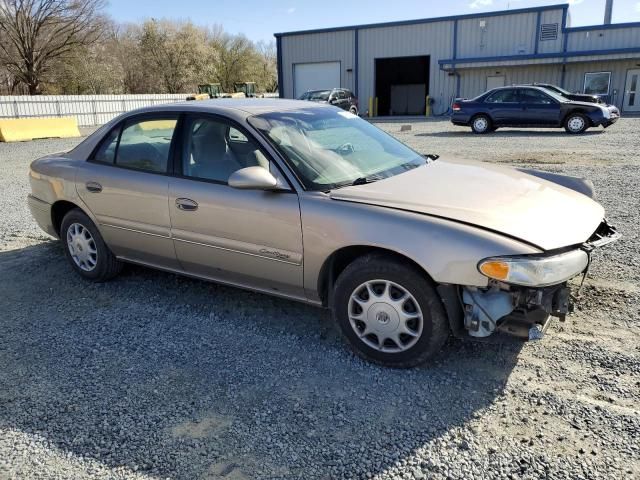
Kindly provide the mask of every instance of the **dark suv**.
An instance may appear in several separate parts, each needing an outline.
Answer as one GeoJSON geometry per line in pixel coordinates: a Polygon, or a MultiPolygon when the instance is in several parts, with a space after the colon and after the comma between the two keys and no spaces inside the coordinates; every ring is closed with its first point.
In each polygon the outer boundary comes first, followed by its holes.
{"type": "Polygon", "coordinates": [[[309,90],[299,97],[299,100],[313,101],[319,103],[327,103],[339,107],[352,113],[358,116],[358,100],[350,90],[341,88],[333,88],[335,89],[317,90],[309,90]]]}

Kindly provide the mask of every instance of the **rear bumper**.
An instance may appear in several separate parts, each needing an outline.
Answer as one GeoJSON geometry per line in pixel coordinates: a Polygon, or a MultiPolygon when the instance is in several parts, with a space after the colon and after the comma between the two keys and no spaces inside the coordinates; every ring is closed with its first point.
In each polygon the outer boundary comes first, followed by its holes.
{"type": "Polygon", "coordinates": [[[32,216],[43,231],[52,236],[57,238],[58,236],[52,223],[51,208],[50,204],[33,196],[34,195],[29,194],[27,200],[28,206],[32,216]]]}

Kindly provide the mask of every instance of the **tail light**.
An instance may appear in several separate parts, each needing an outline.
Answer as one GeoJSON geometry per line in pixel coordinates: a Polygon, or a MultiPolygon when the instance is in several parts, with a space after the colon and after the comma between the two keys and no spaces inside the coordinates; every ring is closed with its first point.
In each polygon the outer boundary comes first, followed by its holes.
{"type": "Polygon", "coordinates": [[[453,102],[452,109],[454,111],[461,111],[462,107],[460,103],[456,102],[454,104],[453,102]]]}

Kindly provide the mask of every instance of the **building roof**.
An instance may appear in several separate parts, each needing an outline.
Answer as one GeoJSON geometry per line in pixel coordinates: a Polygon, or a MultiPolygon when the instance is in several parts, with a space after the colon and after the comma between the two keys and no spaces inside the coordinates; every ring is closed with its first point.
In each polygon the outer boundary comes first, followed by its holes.
{"type": "Polygon", "coordinates": [[[273,34],[276,37],[283,37],[287,36],[320,33],[326,33],[340,31],[399,26],[432,23],[437,22],[450,21],[497,16],[510,15],[561,9],[568,10],[570,4],[558,4],[509,10],[492,11],[488,12],[429,18],[378,23],[354,25],[329,28],[314,29],[298,31],[293,31],[273,34]]]}

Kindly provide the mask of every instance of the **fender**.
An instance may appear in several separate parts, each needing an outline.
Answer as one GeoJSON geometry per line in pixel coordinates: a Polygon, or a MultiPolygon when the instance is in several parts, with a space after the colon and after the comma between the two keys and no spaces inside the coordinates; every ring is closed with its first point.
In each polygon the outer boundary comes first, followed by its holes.
{"type": "Polygon", "coordinates": [[[560,174],[537,170],[533,169],[517,168],[517,170],[522,172],[548,181],[554,183],[582,194],[592,199],[595,199],[595,191],[593,183],[587,179],[560,174]]]}

